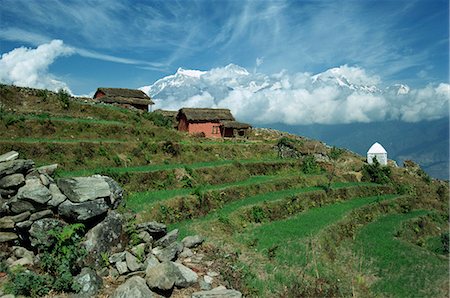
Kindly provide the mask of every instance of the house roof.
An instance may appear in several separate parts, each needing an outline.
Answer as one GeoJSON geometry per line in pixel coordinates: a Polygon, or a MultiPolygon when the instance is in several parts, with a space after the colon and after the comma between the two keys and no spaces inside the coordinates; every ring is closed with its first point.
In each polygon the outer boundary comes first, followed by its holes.
{"type": "Polygon", "coordinates": [[[184,114],[188,121],[198,122],[207,121],[213,121],[217,122],[224,121],[233,121],[235,120],[229,109],[222,109],[200,108],[183,108],[178,111],[177,120],[184,114]]]}
{"type": "Polygon", "coordinates": [[[110,103],[117,103],[147,105],[153,105],[154,103],[147,94],[140,90],[135,89],[117,88],[107,88],[101,87],[97,89],[94,98],[96,98],[99,91],[105,95],[98,99],[103,102],[110,103]]]}
{"type": "Polygon", "coordinates": [[[222,124],[224,128],[228,128],[243,129],[247,129],[251,127],[251,125],[249,124],[236,121],[222,121],[221,124],[222,124]]]}
{"type": "Polygon", "coordinates": [[[382,145],[377,142],[375,143],[369,148],[368,153],[387,153],[387,152],[382,145]]]}

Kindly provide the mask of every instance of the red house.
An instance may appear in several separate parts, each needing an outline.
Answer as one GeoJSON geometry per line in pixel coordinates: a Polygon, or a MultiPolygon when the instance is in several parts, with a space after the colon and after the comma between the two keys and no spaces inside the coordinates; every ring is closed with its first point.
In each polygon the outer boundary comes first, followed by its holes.
{"type": "Polygon", "coordinates": [[[196,134],[203,135],[210,138],[232,137],[239,136],[246,136],[248,131],[251,127],[249,124],[237,122],[234,118],[229,109],[192,108],[183,108],[178,111],[177,118],[179,131],[185,131],[191,134],[196,134]]]}
{"type": "Polygon", "coordinates": [[[144,111],[148,111],[150,106],[154,104],[150,97],[142,91],[133,89],[117,88],[98,88],[93,98],[100,102],[112,104],[116,104],[127,108],[132,107],[144,111]]]}

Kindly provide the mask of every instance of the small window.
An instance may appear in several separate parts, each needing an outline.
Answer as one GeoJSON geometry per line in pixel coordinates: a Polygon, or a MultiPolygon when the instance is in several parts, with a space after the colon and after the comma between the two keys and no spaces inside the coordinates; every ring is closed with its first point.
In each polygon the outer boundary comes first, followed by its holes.
{"type": "Polygon", "coordinates": [[[218,126],[213,126],[212,129],[212,134],[219,134],[220,132],[220,127],[218,126]]]}

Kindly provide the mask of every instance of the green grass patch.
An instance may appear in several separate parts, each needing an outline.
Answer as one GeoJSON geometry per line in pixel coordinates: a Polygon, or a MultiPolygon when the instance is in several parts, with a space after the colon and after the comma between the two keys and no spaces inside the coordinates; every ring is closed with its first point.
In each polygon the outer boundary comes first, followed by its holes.
{"type": "Polygon", "coordinates": [[[0,139],[0,142],[12,142],[10,141],[25,143],[121,143],[130,142],[128,141],[121,140],[105,139],[61,139],[39,138],[23,137],[25,138],[4,139],[0,139]]]}
{"type": "Polygon", "coordinates": [[[118,121],[100,119],[90,118],[80,118],[65,116],[51,116],[48,114],[35,114],[37,115],[29,114],[23,114],[23,117],[26,119],[46,120],[55,121],[69,122],[86,123],[100,124],[109,125],[130,125],[129,123],[118,121]]]}
{"type": "Polygon", "coordinates": [[[448,294],[448,279],[449,273],[448,262],[448,258],[438,255],[418,246],[394,237],[395,233],[400,227],[403,222],[410,220],[427,213],[427,211],[415,211],[405,214],[394,214],[383,217],[374,222],[367,225],[357,234],[356,243],[356,248],[362,251],[365,256],[373,261],[373,265],[377,270],[379,279],[372,287],[373,291],[379,295],[383,296],[402,297],[442,297],[448,294]]]}
{"type": "MultiPolygon", "coordinates": [[[[191,194],[194,190],[190,188],[184,188],[182,189],[158,190],[157,191],[141,192],[134,193],[129,196],[127,200],[127,207],[135,212],[139,212],[149,207],[154,203],[166,200],[173,198],[177,196],[185,196],[191,194]]],[[[236,187],[264,183],[281,179],[286,178],[282,176],[254,176],[244,180],[216,185],[206,185],[202,187],[202,191],[219,190],[228,188],[232,187],[236,187]]]]}
{"type": "Polygon", "coordinates": [[[251,159],[247,160],[222,160],[202,162],[194,163],[190,164],[184,163],[178,163],[160,164],[140,166],[130,167],[110,167],[91,169],[86,169],[74,171],[62,171],[58,174],[62,177],[79,176],[86,176],[96,174],[102,172],[122,173],[131,172],[153,172],[165,170],[173,170],[173,169],[189,167],[189,168],[194,169],[220,166],[230,164],[237,162],[244,164],[249,163],[274,162],[279,162],[281,163],[286,161],[278,159],[272,159],[262,160],[251,159]]]}

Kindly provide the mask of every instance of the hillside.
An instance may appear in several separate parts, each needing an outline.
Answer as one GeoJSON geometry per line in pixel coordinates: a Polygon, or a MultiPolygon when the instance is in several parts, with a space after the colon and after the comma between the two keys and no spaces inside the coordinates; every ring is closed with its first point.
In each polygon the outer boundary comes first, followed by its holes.
{"type": "Polygon", "coordinates": [[[415,160],[430,176],[441,179],[449,180],[449,117],[442,119],[412,123],[408,123],[400,121],[390,121],[370,123],[363,123],[324,125],[315,124],[311,125],[301,125],[291,126],[280,124],[271,125],[271,127],[292,133],[322,140],[328,144],[346,148],[365,156],[369,145],[375,141],[382,143],[384,147],[388,150],[389,158],[397,161],[398,165],[402,165],[405,160],[415,160]]]}
{"type": "MultiPolygon", "coordinates": [[[[153,113],[142,113],[108,105],[92,104],[87,100],[70,98],[66,94],[34,89],[0,85],[0,155],[14,149],[24,158],[34,160],[37,166],[58,163],[56,177],[69,177],[99,174],[110,176],[119,183],[126,192],[124,205],[119,209],[134,213],[136,222],[130,221],[131,228],[140,222],[157,221],[179,230],[180,237],[197,233],[207,239],[193,257],[184,259],[183,264],[197,272],[203,278],[211,278],[210,287],[223,286],[239,290],[247,297],[323,297],[327,296],[396,297],[426,296],[431,297],[445,297],[448,293],[448,195],[448,183],[431,178],[412,161],[404,167],[368,167],[365,158],[347,150],[326,146],[323,142],[268,129],[254,129],[248,139],[213,140],[191,136],[175,131],[163,116],[153,113]],[[207,266],[207,271],[196,262],[200,257],[207,266]]],[[[173,298],[190,296],[193,290],[174,289],[173,298]]],[[[102,278],[112,288],[116,287],[113,276],[102,278]]],[[[204,285],[199,281],[193,289],[201,290],[204,285]]],[[[0,288],[4,281],[0,274],[0,288]]]]}

